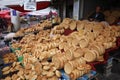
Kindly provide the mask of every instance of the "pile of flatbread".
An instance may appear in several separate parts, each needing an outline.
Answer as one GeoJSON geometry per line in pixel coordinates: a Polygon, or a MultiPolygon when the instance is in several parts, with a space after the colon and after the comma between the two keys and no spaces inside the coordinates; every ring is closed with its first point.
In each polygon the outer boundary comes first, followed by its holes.
{"type": "MultiPolygon", "coordinates": [[[[49,80],[49,78],[55,78],[55,71],[51,71],[49,74],[49,71],[52,68],[53,68],[56,70],[63,69],[64,67],[65,72],[73,79],[75,79],[89,72],[91,68],[91,66],[86,63],[97,61],[104,61],[104,56],[105,50],[116,46],[116,38],[120,36],[120,27],[116,26],[110,26],[105,24],[101,22],[90,22],[85,20],[81,21],[77,21],[72,19],[66,18],[61,23],[53,28],[54,29],[43,31],[45,30],[41,30],[38,34],[29,34],[24,36],[20,42],[16,43],[13,44],[13,46],[17,48],[21,48],[21,50],[16,50],[16,55],[19,56],[23,56],[23,62],[24,66],[31,65],[34,67],[32,71],[34,72],[35,71],[35,67],[38,67],[33,63],[39,62],[41,65],[41,62],[51,60],[50,64],[49,64],[43,68],[43,67],[39,69],[43,70],[47,68],[48,70],[45,70],[45,74],[40,73],[39,75],[32,75],[36,78],[40,76],[43,78],[47,78],[49,80]],[[73,32],[67,36],[66,36],[63,34],[65,29],[70,29],[74,31],[75,32],[73,32]],[[47,75],[50,77],[46,77],[47,75]],[[48,67],[51,66],[53,66],[52,67],[48,67]]],[[[26,75],[27,76],[30,74],[26,75]]],[[[61,76],[57,77],[58,78],[61,76]]]]}

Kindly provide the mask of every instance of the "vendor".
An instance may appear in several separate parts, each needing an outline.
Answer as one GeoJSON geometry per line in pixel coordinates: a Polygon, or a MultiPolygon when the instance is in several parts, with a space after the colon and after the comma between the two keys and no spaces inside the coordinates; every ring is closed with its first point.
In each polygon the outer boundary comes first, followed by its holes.
{"type": "Polygon", "coordinates": [[[89,16],[88,19],[88,20],[93,21],[99,21],[97,22],[105,21],[105,17],[103,13],[101,12],[101,8],[102,7],[98,6],[96,7],[96,11],[89,16]]]}
{"type": "Polygon", "coordinates": [[[9,32],[13,32],[14,30],[13,23],[12,25],[11,21],[8,21],[8,26],[7,31],[9,32]]]}

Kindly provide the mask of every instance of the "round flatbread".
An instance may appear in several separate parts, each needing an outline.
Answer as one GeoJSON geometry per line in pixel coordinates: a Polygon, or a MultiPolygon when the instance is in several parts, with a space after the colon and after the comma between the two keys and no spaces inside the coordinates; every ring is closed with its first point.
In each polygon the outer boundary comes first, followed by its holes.
{"type": "Polygon", "coordinates": [[[81,48],[79,48],[75,50],[74,53],[74,57],[77,58],[81,57],[85,54],[84,53],[81,48]]]}
{"type": "Polygon", "coordinates": [[[88,62],[93,62],[96,58],[95,54],[91,51],[89,50],[85,52],[84,59],[88,62]]]}
{"type": "Polygon", "coordinates": [[[85,39],[81,39],[79,42],[80,47],[83,48],[87,47],[88,46],[88,42],[87,38],[83,38],[85,39]]]}
{"type": "Polygon", "coordinates": [[[78,23],[77,26],[77,31],[83,30],[85,25],[84,23],[78,23]]]}
{"type": "Polygon", "coordinates": [[[104,57],[103,56],[99,56],[97,59],[97,61],[101,61],[100,62],[104,61],[104,57]]]}
{"type": "Polygon", "coordinates": [[[74,56],[73,57],[73,52],[71,50],[67,50],[65,53],[65,55],[68,60],[72,60],[74,56]]]}
{"type": "Polygon", "coordinates": [[[68,63],[66,63],[64,67],[64,71],[68,74],[70,74],[72,72],[73,68],[73,63],[72,65],[69,61],[68,63]]]}
{"type": "Polygon", "coordinates": [[[76,28],[76,21],[72,21],[70,24],[70,30],[75,30],[76,28]]]}

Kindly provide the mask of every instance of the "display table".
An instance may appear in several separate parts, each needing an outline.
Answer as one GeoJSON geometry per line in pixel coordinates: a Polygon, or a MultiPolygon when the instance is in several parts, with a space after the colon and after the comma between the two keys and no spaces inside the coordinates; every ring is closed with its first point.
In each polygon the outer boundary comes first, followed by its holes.
{"type": "MultiPolygon", "coordinates": [[[[97,73],[97,72],[93,70],[92,69],[89,73],[82,76],[77,79],[78,80],[90,80],[96,77],[97,73]]],[[[63,71],[65,70],[60,70],[61,74],[62,72],[62,78],[61,76],[60,80],[70,80],[70,77],[63,71]]]]}

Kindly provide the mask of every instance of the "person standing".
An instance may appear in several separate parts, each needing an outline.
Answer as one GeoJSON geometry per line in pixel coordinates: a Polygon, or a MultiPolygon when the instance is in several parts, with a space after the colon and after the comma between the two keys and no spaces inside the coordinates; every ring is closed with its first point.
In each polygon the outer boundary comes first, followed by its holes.
{"type": "Polygon", "coordinates": [[[88,19],[90,21],[99,21],[97,22],[105,21],[105,17],[103,13],[101,12],[101,8],[102,7],[98,6],[96,7],[96,11],[89,16],[88,19]]]}
{"type": "Polygon", "coordinates": [[[31,25],[30,19],[30,15],[26,15],[28,27],[29,26],[31,25]]]}
{"type": "Polygon", "coordinates": [[[8,21],[8,26],[7,31],[9,32],[13,32],[14,30],[13,23],[12,25],[11,21],[8,21]]]}

